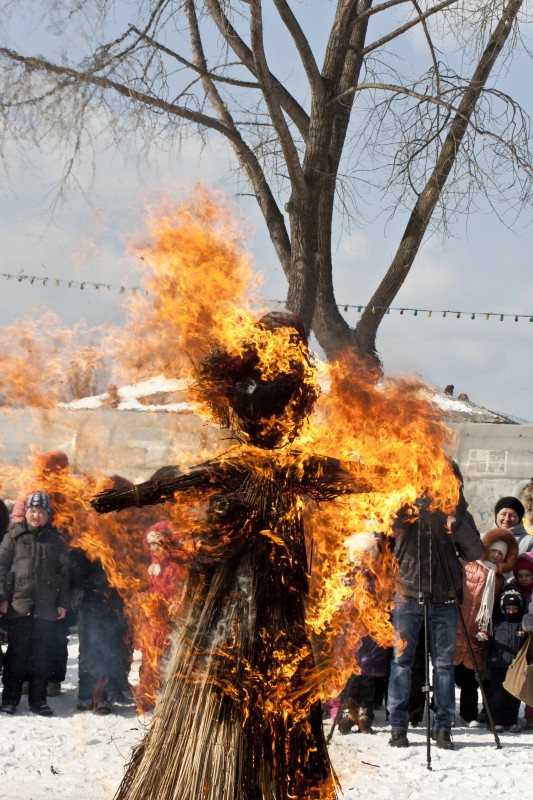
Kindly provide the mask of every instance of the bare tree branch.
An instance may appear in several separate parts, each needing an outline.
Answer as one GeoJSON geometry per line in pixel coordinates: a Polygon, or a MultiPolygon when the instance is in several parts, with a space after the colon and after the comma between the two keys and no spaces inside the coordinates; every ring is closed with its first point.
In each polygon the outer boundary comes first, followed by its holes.
{"type": "Polygon", "coordinates": [[[466,131],[477,101],[500,53],[512,30],[513,24],[522,5],[522,0],[509,0],[495,29],[482,55],[453,120],[434,169],[426,185],[420,194],[408,222],[395,256],[384,278],[373,295],[359,321],[355,335],[358,347],[365,353],[375,352],[375,341],[377,329],[385,311],[405,280],[420,246],[443,187],[448,177],[461,142],[466,131]]]}
{"type": "Polygon", "coordinates": [[[294,41],[309,81],[311,88],[320,81],[320,73],[312,51],[308,41],[286,0],[273,0],[280,16],[292,37],[294,41]]]}
{"type": "Polygon", "coordinates": [[[304,188],[303,174],[298,153],[283,114],[276,90],[276,85],[272,78],[265,55],[263,39],[263,28],[261,0],[250,0],[251,16],[250,22],[252,49],[263,95],[282,148],[290,177],[291,183],[303,192],[304,188]]]}
{"type": "MultiPolygon", "coordinates": [[[[121,95],[141,103],[147,107],[158,108],[171,115],[177,116],[214,130],[231,139],[234,132],[225,127],[214,118],[131,88],[105,77],[86,72],[82,72],[71,67],[58,65],[41,58],[23,55],[0,46],[0,56],[4,56],[12,62],[22,64],[28,72],[38,72],[66,77],[70,78],[82,84],[93,85],[112,90],[121,95]]],[[[31,104],[33,100],[28,100],[26,104],[31,104]]]]}
{"type": "Polygon", "coordinates": [[[364,56],[373,51],[382,47],[389,42],[397,38],[401,35],[417,25],[438,13],[442,10],[452,5],[457,4],[458,0],[445,0],[427,11],[421,14],[404,25],[397,28],[364,48],[364,56]]]}
{"type": "MultiPolygon", "coordinates": [[[[511,32],[518,44],[519,0],[338,0],[328,5],[309,0],[310,5],[274,0],[270,5],[259,0],[143,0],[128,7],[134,18],[121,33],[103,35],[112,4],[106,0],[42,0],[44,10],[54,12],[58,29],[70,28],[85,41],[97,43],[80,59],[77,37],[62,56],[22,55],[19,46],[0,48],[0,157],[5,171],[9,168],[7,143],[18,145],[23,159],[30,148],[46,143],[61,148],[65,158],[59,191],[63,193],[93,142],[93,116],[108,142],[127,141],[128,135],[145,147],[178,147],[187,135],[205,145],[210,130],[223,136],[232,148],[246,184],[242,189],[256,198],[288,281],[287,305],[301,315],[307,328],[311,325],[328,356],[335,356],[344,346],[375,356],[375,339],[381,316],[367,310],[354,331],[348,326],[335,303],[332,231],[336,212],[346,225],[360,224],[366,212],[366,193],[379,192],[379,206],[392,214],[406,212],[411,216],[397,254],[368,307],[386,307],[410,270],[425,232],[438,226],[445,234],[460,213],[467,213],[482,195],[499,214],[502,201],[509,213],[518,213],[531,198],[530,120],[515,100],[486,82],[511,32]],[[268,23],[278,24],[291,67],[286,75],[275,74],[268,23]],[[321,68],[306,32],[312,4],[324,19],[321,68]],[[427,45],[415,60],[408,57],[409,37],[415,26],[421,26],[427,45]],[[470,79],[461,76],[452,44],[460,44],[464,53],[463,63],[478,62],[470,79]],[[369,22],[379,38],[369,43],[369,22]]],[[[18,4],[0,0],[0,9],[7,12],[18,4]]]]}
{"type": "MultiPolygon", "coordinates": [[[[223,37],[247,69],[257,78],[254,56],[251,50],[244,42],[223,12],[218,0],[206,0],[206,5],[209,9],[213,19],[223,37]]],[[[309,120],[308,116],[303,109],[273,74],[271,79],[277,91],[280,103],[290,118],[297,127],[301,136],[305,139],[307,134],[309,120]]]]}
{"type": "Polygon", "coordinates": [[[258,89],[259,85],[257,82],[245,81],[235,79],[220,75],[211,70],[203,70],[195,64],[169,48],[158,42],[151,37],[136,28],[133,25],[129,30],[137,34],[138,41],[143,40],[149,44],[155,49],[159,50],[177,61],[184,66],[195,71],[201,76],[209,77],[212,81],[226,84],[232,86],[243,88],[258,89]]]}

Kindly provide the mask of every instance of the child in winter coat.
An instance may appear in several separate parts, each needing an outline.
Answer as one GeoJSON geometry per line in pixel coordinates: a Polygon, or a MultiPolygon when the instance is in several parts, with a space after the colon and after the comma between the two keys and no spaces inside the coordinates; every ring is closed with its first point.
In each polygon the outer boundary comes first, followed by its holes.
{"type": "MultiPolygon", "coordinates": [[[[524,631],[533,631],[532,619],[533,611],[533,551],[520,554],[513,569],[513,578],[509,584],[515,587],[521,594],[524,604],[524,612],[527,622],[524,619],[524,631]]],[[[525,714],[526,726],[528,730],[533,729],[533,707],[525,705],[525,714]]]]}
{"type": "Polygon", "coordinates": [[[520,591],[510,586],[502,591],[494,617],[493,626],[493,634],[490,641],[488,650],[487,665],[490,672],[490,678],[485,685],[487,701],[493,717],[496,730],[500,732],[504,730],[514,733],[519,733],[522,729],[518,722],[520,700],[509,694],[503,686],[507,671],[525,640],[525,634],[521,626],[524,604],[520,591]]]}
{"type": "Polygon", "coordinates": [[[522,596],[526,610],[532,600],[533,590],[533,553],[526,552],[520,555],[517,559],[513,569],[513,576],[512,585],[516,587],[522,596]]]}
{"type": "Polygon", "coordinates": [[[168,521],[159,521],[149,526],[143,535],[143,543],[150,556],[149,577],[149,593],[143,604],[144,624],[140,624],[139,629],[142,633],[138,646],[142,653],[142,663],[139,675],[139,684],[136,694],[136,706],[146,712],[154,706],[160,686],[162,666],[169,647],[169,636],[173,624],[177,623],[184,615],[189,572],[187,564],[190,555],[177,539],[168,521]]]}
{"type": "Polygon", "coordinates": [[[376,690],[376,679],[386,675],[390,658],[389,651],[379,645],[368,636],[364,636],[357,657],[361,673],[351,675],[341,696],[341,704],[344,708],[341,717],[338,722],[338,729],[341,734],[348,734],[355,725],[360,733],[373,734],[374,707],[376,690]]]}
{"type": "MultiPolygon", "coordinates": [[[[65,487],[69,480],[70,470],[68,456],[62,450],[54,450],[35,454],[32,460],[32,484],[41,486],[49,496],[51,505],[54,509],[54,520],[65,545],[69,545],[67,533],[61,528],[60,521],[65,513],[69,517],[76,518],[75,509],[65,494],[65,487]]],[[[51,697],[59,695],[61,691],[61,684],[65,681],[68,658],[68,643],[69,627],[76,622],[75,614],[70,610],[64,619],[58,621],[53,630],[53,641],[51,645],[50,672],[48,679],[47,695],[51,697]]],[[[11,523],[23,522],[25,515],[25,502],[28,491],[24,491],[17,497],[12,510],[11,517],[11,523]]],[[[27,490],[31,490],[28,484],[27,490]]],[[[27,675],[24,684],[26,686],[27,675]]]]}
{"type": "Polygon", "coordinates": [[[150,526],[143,535],[143,542],[145,547],[149,552],[151,563],[148,569],[150,581],[149,585],[150,591],[162,594],[169,603],[174,613],[179,613],[184,601],[188,582],[189,572],[184,560],[180,559],[180,545],[172,531],[168,521],[160,521],[150,526]]]}
{"type": "Polygon", "coordinates": [[[497,528],[486,533],[483,538],[484,552],[482,558],[475,562],[463,563],[463,599],[461,610],[476,663],[473,663],[468,643],[465,639],[462,626],[458,624],[457,641],[454,659],[456,684],[460,687],[460,715],[469,728],[479,727],[478,714],[478,685],[475,673],[475,666],[480,671],[485,667],[486,644],[491,634],[494,603],[504,584],[504,574],[513,568],[518,554],[518,545],[512,531],[497,528]]]}
{"type": "MultiPolygon", "coordinates": [[[[377,644],[369,635],[363,637],[356,655],[359,673],[353,673],[348,680],[338,700],[330,702],[330,708],[337,722],[338,729],[341,734],[348,734],[354,725],[360,733],[373,734],[374,708],[378,678],[383,678],[387,675],[391,652],[391,648],[385,648],[377,644]]],[[[368,570],[363,569],[362,573],[365,577],[364,589],[370,593],[374,593],[375,589],[372,578],[368,570]]],[[[359,565],[354,568],[354,578],[350,577],[348,581],[349,586],[355,583],[355,574],[362,569],[359,565]]]]}

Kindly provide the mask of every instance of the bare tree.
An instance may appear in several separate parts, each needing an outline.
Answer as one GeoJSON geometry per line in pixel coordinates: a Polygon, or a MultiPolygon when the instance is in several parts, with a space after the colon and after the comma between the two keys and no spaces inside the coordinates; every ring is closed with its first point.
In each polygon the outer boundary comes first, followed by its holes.
{"type": "MultiPolygon", "coordinates": [[[[135,19],[121,26],[125,5],[104,0],[52,0],[43,4],[51,29],[67,44],[67,33],[75,31],[78,43],[54,58],[0,47],[1,141],[26,144],[61,143],[67,153],[61,185],[76,178],[76,167],[94,135],[94,119],[115,142],[142,131],[148,144],[179,146],[184,137],[218,133],[230,142],[250,191],[257,200],[288,283],[287,307],[301,315],[308,330],[312,327],[328,358],[348,348],[376,359],[376,335],[381,319],[408,275],[429,225],[445,227],[457,214],[467,213],[476,195],[482,192],[495,207],[503,200],[516,209],[528,203],[531,191],[531,163],[528,148],[529,119],[517,103],[488,81],[498,64],[519,50],[522,0],[343,0],[314,3],[250,0],[141,0],[126,9],[135,19]],[[341,212],[347,225],[358,218],[358,189],[380,188],[385,203],[411,212],[392,264],[381,267],[382,278],[355,329],[349,328],[335,300],[332,240],[334,213],[341,212]],[[279,73],[271,53],[280,37],[292,58],[292,74],[279,73]],[[310,15],[323,21],[323,40],[312,45],[305,31],[310,15]],[[415,34],[425,45],[426,56],[406,58],[415,34]],[[80,41],[87,52],[80,58],[80,41]]],[[[3,18],[8,19],[14,3],[4,1],[3,18]]]]}

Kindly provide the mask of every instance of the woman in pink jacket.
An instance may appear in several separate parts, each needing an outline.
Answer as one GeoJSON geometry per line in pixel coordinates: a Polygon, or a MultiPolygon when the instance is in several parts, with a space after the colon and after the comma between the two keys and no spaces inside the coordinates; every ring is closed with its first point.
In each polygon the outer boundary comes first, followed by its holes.
{"type": "Polygon", "coordinates": [[[484,556],[478,561],[463,564],[463,600],[461,610],[469,636],[476,663],[473,662],[460,624],[458,630],[457,643],[454,661],[455,667],[455,682],[460,688],[460,715],[469,728],[479,727],[478,714],[478,685],[475,673],[475,667],[481,671],[485,664],[485,647],[490,635],[494,602],[504,585],[504,574],[513,568],[518,554],[518,545],[512,532],[497,527],[483,536],[484,556]]]}

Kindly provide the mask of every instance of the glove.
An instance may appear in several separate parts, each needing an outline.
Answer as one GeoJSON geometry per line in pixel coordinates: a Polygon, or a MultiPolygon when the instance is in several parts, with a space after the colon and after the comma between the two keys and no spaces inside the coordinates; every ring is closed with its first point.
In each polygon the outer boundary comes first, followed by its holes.
{"type": "Polygon", "coordinates": [[[522,627],[524,631],[528,632],[533,632],[533,613],[528,613],[523,615],[522,622],[522,627]]]}

